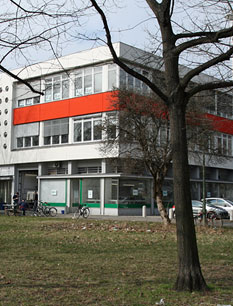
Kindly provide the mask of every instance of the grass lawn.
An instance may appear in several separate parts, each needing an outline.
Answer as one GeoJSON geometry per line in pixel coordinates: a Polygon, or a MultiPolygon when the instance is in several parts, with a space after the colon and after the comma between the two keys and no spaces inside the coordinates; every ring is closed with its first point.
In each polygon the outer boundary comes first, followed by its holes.
{"type": "Polygon", "coordinates": [[[176,278],[177,270],[175,225],[173,225],[165,232],[160,223],[104,221],[61,219],[62,218],[53,219],[26,217],[14,217],[0,216],[0,305],[31,305],[35,306],[44,305],[64,306],[75,305],[131,305],[157,305],[163,298],[166,305],[229,305],[233,305],[233,229],[197,228],[197,235],[200,259],[204,276],[211,289],[207,294],[174,292],[172,288],[176,278]]]}

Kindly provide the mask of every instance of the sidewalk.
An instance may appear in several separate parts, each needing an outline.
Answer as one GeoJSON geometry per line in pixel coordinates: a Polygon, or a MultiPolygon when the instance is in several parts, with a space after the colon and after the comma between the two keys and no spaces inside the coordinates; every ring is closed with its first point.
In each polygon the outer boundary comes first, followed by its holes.
{"type": "MultiPolygon", "coordinates": [[[[148,216],[144,217],[140,216],[117,216],[99,215],[91,215],[87,218],[90,219],[101,220],[105,220],[124,221],[132,221],[151,222],[162,222],[162,220],[160,216],[148,216]]],[[[71,218],[73,217],[73,213],[69,213],[67,214],[58,214],[57,217],[62,218],[71,218]]],[[[173,218],[172,223],[174,222],[175,224],[175,220],[173,218]]]]}

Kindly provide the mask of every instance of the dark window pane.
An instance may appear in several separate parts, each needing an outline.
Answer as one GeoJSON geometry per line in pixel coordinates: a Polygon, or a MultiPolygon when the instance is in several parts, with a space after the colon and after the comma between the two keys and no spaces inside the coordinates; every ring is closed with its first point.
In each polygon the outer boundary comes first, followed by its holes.
{"type": "Polygon", "coordinates": [[[82,139],[82,123],[80,122],[78,122],[74,124],[74,142],[80,142],[82,139]]]}
{"type": "Polygon", "coordinates": [[[39,144],[39,136],[33,136],[32,139],[32,146],[38,146],[39,144]]]}
{"type": "Polygon", "coordinates": [[[53,136],[52,137],[52,144],[59,144],[59,135],[55,135],[53,136]]]}
{"type": "Polygon", "coordinates": [[[51,136],[48,136],[44,137],[44,145],[49,145],[51,142],[51,136]]]}
{"type": "Polygon", "coordinates": [[[61,143],[68,143],[68,134],[63,134],[65,135],[61,135],[61,143]]]}
{"type": "Polygon", "coordinates": [[[23,137],[19,137],[21,138],[17,138],[17,148],[19,148],[23,147],[23,137]]]}
{"type": "Polygon", "coordinates": [[[25,147],[31,147],[31,137],[25,137],[25,147]]]}
{"type": "Polygon", "coordinates": [[[91,140],[91,121],[88,121],[84,122],[84,141],[88,141],[91,140]]]}

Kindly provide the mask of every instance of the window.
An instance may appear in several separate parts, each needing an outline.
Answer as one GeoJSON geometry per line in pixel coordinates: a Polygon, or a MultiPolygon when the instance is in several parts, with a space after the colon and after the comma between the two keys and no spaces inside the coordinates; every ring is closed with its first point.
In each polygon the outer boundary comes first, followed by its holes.
{"type": "Polygon", "coordinates": [[[86,95],[91,94],[93,90],[92,89],[92,68],[88,68],[84,70],[84,94],[86,95]]]}
{"type": "Polygon", "coordinates": [[[22,148],[23,146],[23,137],[19,137],[18,139],[17,137],[17,148],[22,148]]]}
{"type": "Polygon", "coordinates": [[[39,146],[39,136],[28,136],[24,137],[18,137],[16,140],[16,144],[17,148],[21,148],[26,147],[24,148],[39,146]]]}
{"type": "Polygon", "coordinates": [[[31,105],[40,103],[40,96],[38,96],[34,97],[25,99],[22,99],[18,100],[18,107],[30,106],[31,105]]]}
{"type": "Polygon", "coordinates": [[[44,122],[44,145],[48,145],[52,144],[53,145],[65,143],[68,143],[69,120],[68,118],[67,118],[62,119],[52,120],[44,122]]]}
{"type": "Polygon", "coordinates": [[[219,134],[215,136],[215,144],[218,154],[223,155],[232,156],[232,137],[231,135],[219,134]]]}
{"type": "Polygon", "coordinates": [[[32,146],[38,146],[39,144],[39,136],[32,136],[32,146]]]}
{"type": "Polygon", "coordinates": [[[115,87],[117,86],[117,81],[116,83],[117,77],[116,79],[117,66],[115,64],[112,64],[108,65],[108,89],[111,90],[115,87]]]}
{"type": "Polygon", "coordinates": [[[45,102],[55,101],[57,100],[64,99],[69,97],[69,82],[68,75],[66,74],[62,74],[60,75],[56,75],[56,76],[45,79],[45,102]]]}
{"type": "Polygon", "coordinates": [[[102,91],[102,66],[98,66],[98,67],[87,68],[76,71],[75,76],[74,84],[75,86],[74,95],[77,96],[88,95],[93,93],[97,93],[102,91]]]}
{"type": "Polygon", "coordinates": [[[31,137],[25,137],[24,139],[25,143],[25,147],[31,147],[31,137]]]}
{"type": "Polygon", "coordinates": [[[91,139],[91,135],[92,129],[91,131],[92,125],[91,127],[92,123],[91,121],[84,121],[84,141],[90,141],[91,139]]]}
{"type": "Polygon", "coordinates": [[[102,138],[102,121],[100,120],[94,120],[93,123],[93,139],[96,140],[101,140],[102,138]]]}
{"type": "Polygon", "coordinates": [[[114,114],[109,114],[107,120],[107,135],[108,139],[115,139],[117,134],[117,129],[116,124],[117,126],[116,115],[114,114]]]}
{"type": "Polygon", "coordinates": [[[82,123],[80,120],[79,122],[75,122],[74,125],[74,142],[81,142],[82,140],[82,123]]]}
{"type": "MultiPolygon", "coordinates": [[[[136,89],[134,90],[139,91],[145,93],[148,91],[148,86],[143,82],[138,79],[127,73],[122,69],[120,69],[120,85],[122,88],[126,88],[130,90],[136,89]]],[[[149,73],[146,71],[135,67],[131,67],[133,70],[145,76],[145,77],[149,78],[149,73]]]]}
{"type": "Polygon", "coordinates": [[[102,119],[93,117],[95,118],[85,118],[74,121],[74,142],[91,141],[101,140],[102,138],[102,119]]]}
{"type": "Polygon", "coordinates": [[[102,92],[102,67],[95,67],[94,70],[94,93],[102,92]]]}

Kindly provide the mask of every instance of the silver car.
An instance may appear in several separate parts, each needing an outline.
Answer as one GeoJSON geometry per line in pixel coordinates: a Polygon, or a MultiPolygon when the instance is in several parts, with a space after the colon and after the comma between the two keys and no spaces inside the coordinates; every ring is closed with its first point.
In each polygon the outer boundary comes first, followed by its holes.
{"type": "MultiPolygon", "coordinates": [[[[229,218],[229,216],[228,212],[224,209],[211,204],[207,204],[206,202],[206,206],[207,218],[211,219],[211,218],[215,217],[218,219],[225,219],[229,218]]],[[[203,202],[196,200],[192,200],[192,204],[193,216],[195,217],[200,216],[203,212],[203,202]]],[[[175,208],[173,205],[173,216],[175,216],[175,208]]]]}
{"type": "Polygon", "coordinates": [[[233,202],[231,200],[223,198],[216,198],[212,197],[210,198],[206,198],[206,202],[207,204],[211,204],[218,207],[222,208],[228,212],[229,213],[233,211],[233,202]]]}

